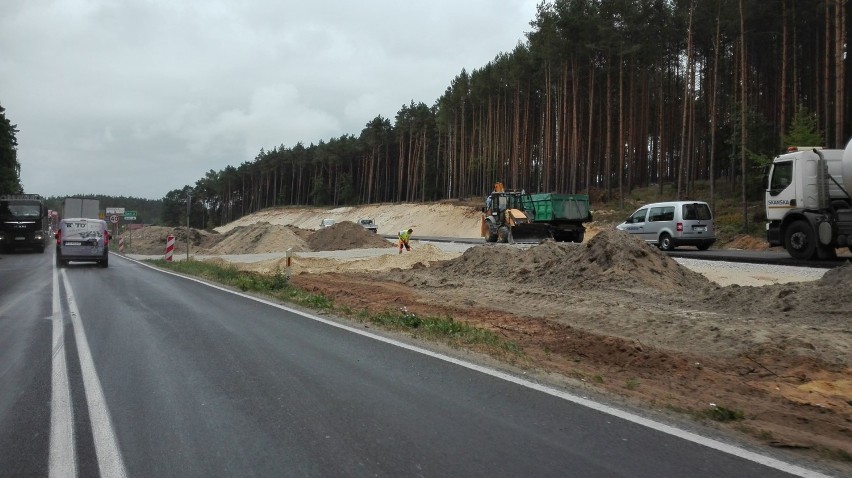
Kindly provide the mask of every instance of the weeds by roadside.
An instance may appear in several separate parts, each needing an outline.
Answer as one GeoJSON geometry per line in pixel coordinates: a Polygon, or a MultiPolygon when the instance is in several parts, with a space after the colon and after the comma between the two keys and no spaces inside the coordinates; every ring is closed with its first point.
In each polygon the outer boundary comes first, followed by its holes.
{"type": "Polygon", "coordinates": [[[410,312],[405,308],[398,310],[388,310],[378,313],[372,313],[365,311],[355,311],[347,307],[336,308],[332,299],[321,294],[313,294],[290,285],[289,278],[280,269],[270,274],[246,271],[242,271],[232,265],[223,265],[194,260],[171,262],[163,260],[146,261],[162,268],[202,278],[225,285],[236,287],[243,291],[259,293],[315,310],[332,311],[340,315],[379,326],[391,330],[407,330],[419,337],[446,342],[451,345],[478,345],[491,350],[518,356],[523,355],[522,350],[516,345],[487,330],[456,321],[451,317],[422,317],[410,312]]]}

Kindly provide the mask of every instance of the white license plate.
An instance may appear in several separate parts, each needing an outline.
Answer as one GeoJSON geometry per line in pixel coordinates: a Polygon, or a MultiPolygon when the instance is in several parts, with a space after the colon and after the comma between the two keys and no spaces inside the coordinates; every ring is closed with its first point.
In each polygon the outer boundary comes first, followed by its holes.
{"type": "Polygon", "coordinates": [[[15,237],[15,240],[18,241],[23,241],[27,238],[23,237],[15,237]]]}
{"type": "Polygon", "coordinates": [[[68,246],[80,246],[81,244],[81,242],[66,242],[65,245],[68,246]]]}
{"type": "Polygon", "coordinates": [[[694,232],[695,231],[698,231],[703,232],[707,230],[707,227],[705,226],[695,226],[697,227],[693,227],[694,232]]]}

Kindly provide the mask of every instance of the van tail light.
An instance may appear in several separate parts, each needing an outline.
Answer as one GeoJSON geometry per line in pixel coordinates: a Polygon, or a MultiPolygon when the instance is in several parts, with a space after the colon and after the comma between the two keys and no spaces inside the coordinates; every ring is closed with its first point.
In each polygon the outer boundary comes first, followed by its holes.
{"type": "Polygon", "coordinates": [[[54,236],[56,240],[56,244],[59,245],[61,244],[61,230],[62,229],[58,230],[54,233],[54,236]]]}
{"type": "Polygon", "coordinates": [[[104,247],[107,247],[109,244],[110,235],[108,231],[104,231],[104,236],[103,234],[104,240],[104,247]]]}
{"type": "Polygon", "coordinates": [[[681,222],[677,223],[676,228],[677,232],[683,232],[683,223],[679,223],[681,222]]]}

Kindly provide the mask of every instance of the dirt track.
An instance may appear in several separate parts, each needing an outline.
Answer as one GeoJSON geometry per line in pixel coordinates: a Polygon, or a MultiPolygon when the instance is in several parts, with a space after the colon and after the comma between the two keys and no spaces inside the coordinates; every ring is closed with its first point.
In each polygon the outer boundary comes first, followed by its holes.
{"type": "MultiPolygon", "coordinates": [[[[553,372],[639,402],[700,417],[712,415],[715,408],[743,411],[744,418],[724,425],[735,432],[773,446],[796,448],[807,456],[847,467],[852,449],[852,369],[848,360],[852,355],[852,299],[852,264],[830,271],[817,281],[751,287],[721,286],[632,237],[605,228],[582,245],[546,243],[523,250],[503,245],[481,245],[456,255],[414,242],[414,251],[346,261],[295,256],[292,284],[334,298],[336,305],[375,311],[404,307],[420,315],[448,315],[497,332],[523,349],[522,367],[553,372]]],[[[198,236],[196,253],[244,253],[291,248],[295,251],[385,247],[393,245],[349,222],[318,232],[271,223],[272,211],[265,211],[253,224],[245,217],[241,228],[231,227],[217,237],[198,236]],[[231,235],[234,247],[225,247],[231,235]]],[[[421,210],[419,233],[433,235],[474,230],[467,209],[456,216],[442,206],[438,212],[442,220],[426,219],[421,210]],[[431,229],[426,224],[443,222],[445,230],[431,229]]],[[[259,271],[280,267],[280,259],[245,266],[259,271]]],[[[393,227],[407,227],[402,221],[393,227]]]]}

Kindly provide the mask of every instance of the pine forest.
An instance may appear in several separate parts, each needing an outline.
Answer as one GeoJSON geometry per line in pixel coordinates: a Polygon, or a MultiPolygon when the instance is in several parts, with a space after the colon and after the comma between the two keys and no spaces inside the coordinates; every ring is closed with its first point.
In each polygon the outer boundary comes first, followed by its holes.
{"type": "Polygon", "coordinates": [[[484,66],[457,74],[431,106],[420,102],[403,105],[393,119],[378,116],[366,122],[362,131],[312,143],[261,149],[254,159],[217,171],[211,170],[194,185],[169,192],[164,199],[164,221],[178,223],[188,194],[193,198],[193,220],[204,218],[199,227],[214,227],[267,207],[287,205],[337,206],[371,203],[435,201],[486,195],[497,180],[512,188],[533,192],[588,193],[593,201],[620,200],[634,188],[672,186],[679,198],[690,198],[697,181],[709,182],[712,202],[718,184],[726,184],[743,202],[761,195],[763,167],[805,128],[822,139],[822,146],[843,148],[852,136],[852,109],[847,94],[852,84],[848,55],[849,0],[555,0],[540,3],[524,39],[510,52],[502,52],[484,66]]]}

